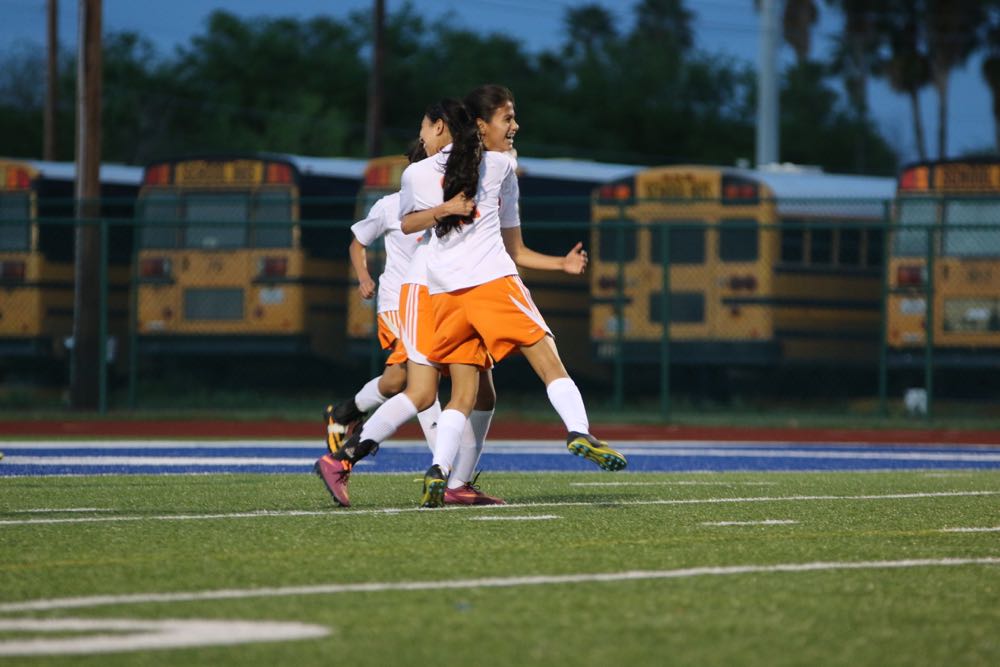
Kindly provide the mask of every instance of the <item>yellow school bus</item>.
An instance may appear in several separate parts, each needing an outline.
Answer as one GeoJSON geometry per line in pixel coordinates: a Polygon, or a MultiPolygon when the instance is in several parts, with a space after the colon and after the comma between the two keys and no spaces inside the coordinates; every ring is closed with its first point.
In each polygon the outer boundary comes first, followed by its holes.
{"type": "Polygon", "coordinates": [[[896,209],[888,271],[889,289],[886,333],[890,362],[903,365],[923,363],[927,346],[931,346],[935,365],[959,367],[1000,364],[1000,161],[993,159],[919,162],[905,167],[899,176],[896,209]]]}
{"type": "Polygon", "coordinates": [[[647,169],[597,189],[594,194],[591,287],[593,297],[591,335],[598,359],[653,363],[661,357],[665,321],[669,322],[670,362],[679,365],[735,365],[768,366],[794,362],[875,362],[878,358],[884,230],[893,191],[893,179],[825,174],[815,169],[786,166],[763,170],[709,166],[672,166],[647,169]]]}
{"type": "MultiPolygon", "coordinates": [[[[43,360],[60,360],[65,357],[67,341],[73,329],[75,240],[74,163],[0,159],[0,357],[9,362],[14,359],[43,360]]],[[[130,228],[126,225],[109,225],[108,267],[109,283],[109,331],[120,342],[125,332],[128,271],[132,248],[130,228]]],[[[141,175],[140,168],[103,164],[100,169],[101,217],[131,219],[141,175]]]]}
{"type": "Polygon", "coordinates": [[[136,337],[140,354],[240,355],[302,355],[335,359],[343,357],[347,248],[340,240],[351,217],[364,166],[364,160],[308,158],[285,155],[227,155],[166,160],[146,166],[138,203],[138,253],[136,265],[136,337]]]}
{"type": "MultiPolygon", "coordinates": [[[[565,255],[577,241],[588,242],[590,222],[590,196],[595,186],[636,172],[636,166],[567,159],[519,157],[517,161],[523,238],[529,248],[546,254],[565,255]]],[[[587,338],[590,315],[590,284],[586,278],[557,272],[519,269],[524,281],[531,291],[533,299],[558,339],[560,353],[564,363],[578,373],[595,374],[601,371],[593,358],[587,338]]],[[[401,175],[408,163],[404,156],[388,156],[370,160],[358,199],[357,219],[362,219],[378,199],[399,190],[401,175]]],[[[348,335],[351,348],[357,355],[370,354],[375,328],[374,300],[363,301],[357,293],[357,278],[353,276],[352,288],[348,297],[348,335]]],[[[384,250],[379,242],[368,254],[369,272],[376,277],[384,264],[384,250]]],[[[344,240],[345,247],[350,241],[349,234],[344,240]]]]}

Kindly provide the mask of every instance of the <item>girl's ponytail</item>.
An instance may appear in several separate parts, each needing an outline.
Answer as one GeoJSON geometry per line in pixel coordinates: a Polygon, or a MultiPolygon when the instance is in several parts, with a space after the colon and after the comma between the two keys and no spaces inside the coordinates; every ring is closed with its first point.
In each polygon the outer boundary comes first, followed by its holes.
{"type": "MultiPolygon", "coordinates": [[[[446,202],[462,192],[470,199],[474,198],[478,190],[479,170],[483,149],[476,124],[464,105],[456,100],[444,100],[451,103],[447,113],[447,123],[452,136],[452,147],[448,155],[443,182],[444,199],[446,202]]],[[[475,215],[475,208],[469,216],[450,215],[439,218],[434,230],[440,238],[462,225],[471,223],[475,215]]]]}

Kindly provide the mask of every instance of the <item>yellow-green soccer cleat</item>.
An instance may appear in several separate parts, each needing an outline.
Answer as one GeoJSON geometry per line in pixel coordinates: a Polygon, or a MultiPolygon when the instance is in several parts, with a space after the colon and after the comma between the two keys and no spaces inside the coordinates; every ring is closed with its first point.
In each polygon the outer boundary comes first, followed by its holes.
{"type": "Polygon", "coordinates": [[[420,506],[423,508],[435,508],[444,506],[444,499],[447,482],[447,475],[445,475],[439,466],[435,464],[430,467],[425,474],[424,479],[423,492],[420,506]]]}
{"type": "Polygon", "coordinates": [[[567,438],[567,448],[572,453],[593,462],[604,470],[615,471],[624,469],[627,465],[627,459],[620,453],[609,447],[608,443],[601,441],[592,435],[576,432],[570,432],[567,438]]]}

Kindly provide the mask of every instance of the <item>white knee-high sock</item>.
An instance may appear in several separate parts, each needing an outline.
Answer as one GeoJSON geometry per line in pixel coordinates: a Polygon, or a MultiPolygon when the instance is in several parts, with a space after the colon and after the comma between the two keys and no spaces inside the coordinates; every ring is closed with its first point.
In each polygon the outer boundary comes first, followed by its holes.
{"type": "Polygon", "coordinates": [[[371,415],[362,428],[361,436],[362,440],[370,439],[380,443],[391,436],[402,425],[417,415],[417,410],[413,403],[404,393],[400,393],[385,402],[371,415]]]}
{"type": "Polygon", "coordinates": [[[435,452],[438,422],[442,410],[439,402],[436,397],[433,405],[416,415],[424,434],[428,445],[432,453],[435,452]]]}
{"type": "Polygon", "coordinates": [[[448,482],[448,488],[458,488],[472,481],[483,450],[485,441],[494,412],[493,410],[484,411],[472,410],[468,422],[468,426],[463,433],[463,437],[454,468],[448,482]]]}
{"type": "Polygon", "coordinates": [[[589,433],[589,421],[580,391],[571,378],[567,377],[554,380],[545,388],[551,403],[563,421],[568,431],[574,431],[582,433],[589,433]]]}
{"type": "Polygon", "coordinates": [[[380,406],[389,399],[380,393],[378,389],[378,383],[382,376],[377,376],[364,385],[354,397],[355,404],[361,412],[368,412],[380,406]]]}
{"type": "Polygon", "coordinates": [[[445,474],[449,474],[452,469],[461,444],[462,436],[468,420],[462,412],[454,409],[444,409],[438,420],[437,439],[432,463],[439,466],[445,474]]]}

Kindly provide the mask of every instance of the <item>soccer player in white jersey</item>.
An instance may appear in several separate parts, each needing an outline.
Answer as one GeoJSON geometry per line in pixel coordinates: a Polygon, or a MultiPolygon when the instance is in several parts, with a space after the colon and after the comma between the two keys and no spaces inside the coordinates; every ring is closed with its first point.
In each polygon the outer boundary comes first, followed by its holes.
{"type": "MultiPolygon", "coordinates": [[[[350,470],[355,462],[377,450],[378,444],[416,414],[421,423],[433,452],[433,425],[424,417],[441,414],[437,394],[440,371],[424,354],[431,340],[433,323],[427,295],[425,262],[421,260],[431,233],[417,233],[424,240],[411,250],[408,245],[411,237],[398,232],[407,245],[404,251],[394,253],[400,257],[408,255],[405,271],[394,272],[397,309],[389,322],[398,322],[395,347],[388,363],[399,354],[406,364],[404,373],[399,366],[389,367],[381,377],[371,380],[354,400],[327,410],[329,454],[317,461],[315,468],[334,500],[342,506],[349,506],[347,488],[350,470]],[[383,403],[357,433],[358,437],[343,442],[343,435],[363,417],[364,412],[383,403]],[[392,391],[393,397],[386,400],[387,391],[392,391]],[[405,384],[405,393],[398,393],[405,384]]],[[[489,370],[484,370],[481,376],[481,388],[455,464],[455,471],[444,499],[447,504],[481,505],[503,504],[502,500],[482,492],[475,484],[474,476],[495,406],[495,395],[489,370]]],[[[462,106],[457,100],[445,100],[429,107],[421,124],[420,145],[426,154],[435,154],[452,141],[448,123],[451,114],[462,106]]],[[[356,257],[355,240],[351,256],[359,277],[362,296],[374,289],[370,280],[366,291],[367,268],[356,257]]],[[[380,337],[384,342],[382,303],[389,266],[379,282],[379,321],[380,337]]],[[[459,199],[454,210],[457,214],[467,212],[469,205],[459,199]]],[[[398,192],[391,203],[397,212],[395,230],[398,226],[398,192]]],[[[392,253],[387,237],[387,256],[392,253]]]]}
{"type": "MultiPolygon", "coordinates": [[[[376,296],[376,283],[367,269],[367,247],[380,238],[384,239],[386,258],[384,269],[378,280],[377,295],[377,315],[378,337],[382,348],[390,352],[383,373],[365,384],[352,398],[336,406],[329,405],[324,413],[327,430],[327,445],[332,455],[342,446],[345,434],[369,412],[403,390],[407,382],[407,351],[400,338],[399,309],[401,284],[424,232],[405,234],[400,230],[399,209],[399,192],[382,197],[376,201],[365,218],[351,226],[353,237],[349,249],[349,255],[359,281],[358,290],[363,300],[376,296]]],[[[335,461],[328,455],[316,462],[314,470],[323,480],[336,503],[342,506],[349,506],[348,481],[352,466],[348,461],[335,461]]],[[[436,398],[417,416],[429,447],[433,451],[436,420],[441,410],[436,398]]],[[[411,163],[427,157],[423,145],[417,141],[408,153],[411,163]]]]}
{"type": "Polygon", "coordinates": [[[544,255],[524,247],[520,227],[517,177],[511,159],[488,147],[511,148],[518,128],[512,92],[501,86],[487,85],[474,90],[463,100],[471,121],[453,134],[453,145],[446,155],[431,157],[411,165],[403,174],[400,204],[404,233],[433,227],[435,232],[427,253],[428,286],[434,317],[435,340],[428,359],[449,367],[452,384],[451,398],[439,418],[433,462],[425,475],[421,506],[441,507],[467,421],[477,399],[478,378],[480,370],[519,349],[547,387],[548,398],[568,429],[567,449],[610,471],[626,467],[626,458],[589,433],[589,421],[582,396],[560,360],[554,338],[517,274],[517,266],[582,273],[588,260],[580,242],[564,257],[544,255]],[[454,214],[450,205],[458,195],[475,204],[468,215],[454,214]]]}

